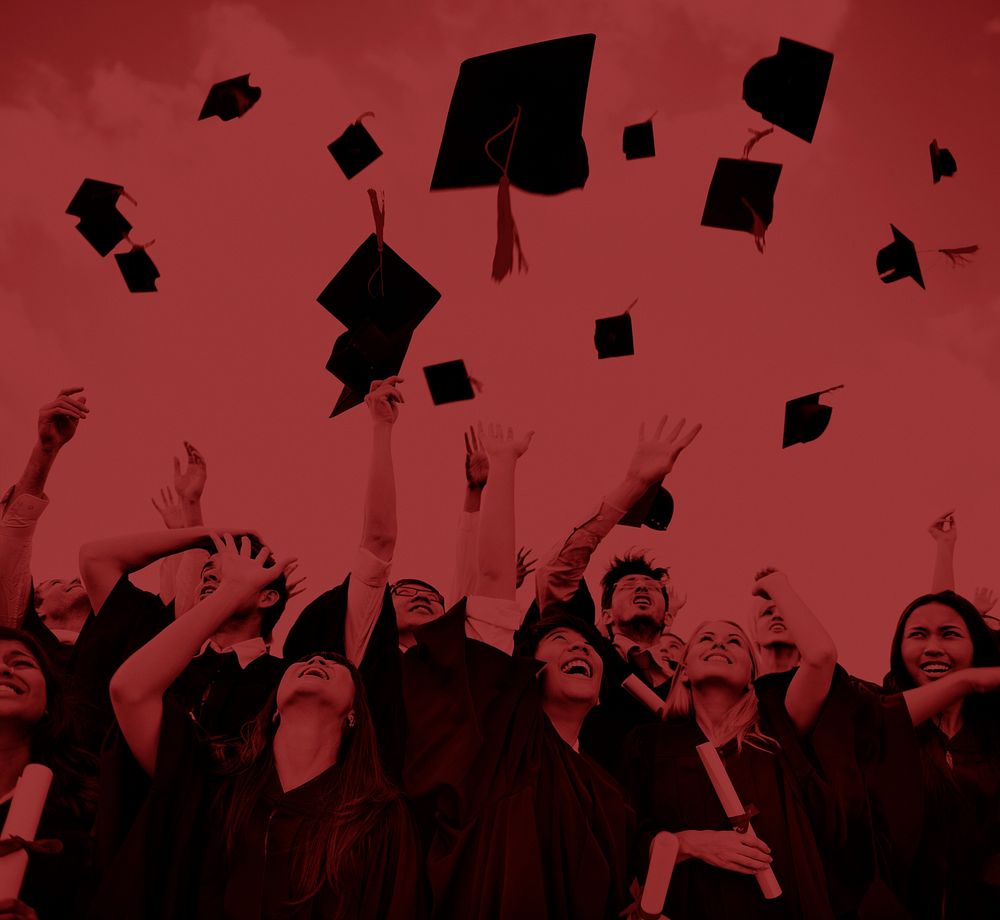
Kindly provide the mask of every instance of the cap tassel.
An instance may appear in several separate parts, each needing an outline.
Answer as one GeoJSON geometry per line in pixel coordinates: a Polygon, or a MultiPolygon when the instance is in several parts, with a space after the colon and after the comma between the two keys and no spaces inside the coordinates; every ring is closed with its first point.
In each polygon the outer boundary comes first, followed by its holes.
{"type": "Polygon", "coordinates": [[[751,213],[753,222],[751,230],[757,250],[762,254],[765,252],[765,238],[766,226],[759,215],[749,203],[745,197],[741,197],[740,200],[751,213]]]}
{"type": "Polygon", "coordinates": [[[517,106],[517,113],[511,122],[486,142],[485,147],[486,155],[502,172],[498,185],[497,204],[497,239],[492,270],[492,279],[498,283],[511,272],[513,267],[513,254],[516,246],[519,273],[528,269],[521,246],[517,229],[513,217],[510,196],[510,184],[508,172],[511,155],[521,115],[521,107],[517,106]],[[505,161],[502,166],[490,153],[489,145],[511,128],[513,130],[505,161]]]}
{"type": "Polygon", "coordinates": [[[362,124],[362,120],[367,117],[375,117],[375,113],[372,111],[368,111],[361,114],[355,119],[354,124],[359,126],[362,124]]]}
{"type": "Polygon", "coordinates": [[[773,133],[774,128],[773,126],[767,129],[757,130],[749,127],[748,131],[752,136],[750,140],[744,145],[742,159],[747,160],[751,151],[756,144],[765,137],[773,133]]]}
{"type": "Polygon", "coordinates": [[[978,251],[978,245],[970,245],[970,246],[951,248],[944,248],[935,250],[948,258],[951,262],[953,267],[961,266],[970,263],[970,256],[978,251]]]}
{"type": "Polygon", "coordinates": [[[383,240],[385,216],[385,197],[383,191],[380,205],[376,191],[371,187],[367,191],[370,199],[375,225],[378,255],[378,266],[368,280],[368,292],[370,297],[374,297],[371,286],[376,274],[379,278],[379,295],[384,298],[383,253],[383,240]]]}

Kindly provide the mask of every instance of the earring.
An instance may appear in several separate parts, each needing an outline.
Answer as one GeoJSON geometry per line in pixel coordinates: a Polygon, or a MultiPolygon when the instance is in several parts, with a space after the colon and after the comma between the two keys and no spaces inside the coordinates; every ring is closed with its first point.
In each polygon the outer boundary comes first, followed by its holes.
{"type": "Polygon", "coordinates": [[[278,724],[280,719],[280,712],[276,709],[272,716],[272,724],[278,724]]]}
{"type": "Polygon", "coordinates": [[[347,715],[347,724],[348,728],[353,728],[355,725],[355,714],[352,712],[347,715]]]}

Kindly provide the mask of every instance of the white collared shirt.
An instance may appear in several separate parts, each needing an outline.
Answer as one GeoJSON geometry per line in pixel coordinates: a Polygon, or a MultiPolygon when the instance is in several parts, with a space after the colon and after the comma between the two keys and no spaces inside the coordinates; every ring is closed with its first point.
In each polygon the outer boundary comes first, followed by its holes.
{"type": "Polygon", "coordinates": [[[214,640],[210,639],[203,644],[196,657],[201,657],[208,649],[220,654],[231,652],[236,654],[240,668],[244,670],[254,661],[260,657],[270,653],[269,647],[262,637],[259,636],[244,640],[222,649],[214,640]]]}

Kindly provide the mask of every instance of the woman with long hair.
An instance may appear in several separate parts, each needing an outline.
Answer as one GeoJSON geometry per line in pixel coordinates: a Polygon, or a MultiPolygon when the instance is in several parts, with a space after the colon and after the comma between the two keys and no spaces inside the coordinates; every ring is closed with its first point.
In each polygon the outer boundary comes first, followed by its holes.
{"type": "Polygon", "coordinates": [[[138,762],[152,771],[154,808],[135,829],[145,854],[139,879],[109,879],[98,905],[104,916],[225,918],[369,920],[420,916],[423,908],[420,852],[406,806],[381,769],[364,689],[355,666],[339,655],[320,652],[288,665],[271,699],[245,729],[241,743],[217,746],[203,736],[188,714],[162,695],[202,643],[247,597],[264,589],[292,560],[269,567],[266,547],[255,558],[246,539],[238,551],[230,537],[217,538],[218,587],[129,659],[112,681],[112,698],[120,728],[138,762]],[[194,797],[202,803],[195,826],[171,827],[172,804],[194,797]]]}
{"type": "Polygon", "coordinates": [[[50,659],[33,636],[20,630],[0,626],[0,827],[6,820],[18,778],[29,763],[41,764],[52,770],[53,777],[37,833],[37,841],[57,840],[62,849],[56,853],[43,851],[54,847],[43,843],[40,850],[29,849],[28,867],[19,898],[23,915],[11,908],[13,916],[28,916],[31,908],[40,920],[70,916],[78,909],[88,874],[87,836],[96,806],[95,763],[77,744],[72,704],[50,659]]]}
{"type": "Polygon", "coordinates": [[[638,815],[641,843],[648,844],[659,830],[676,833],[680,849],[665,908],[667,915],[689,917],[739,916],[743,918],[832,918],[821,858],[811,820],[817,790],[808,787],[818,779],[798,743],[817,721],[829,690],[838,657],[833,642],[781,573],[770,570],[759,574],[753,590],[780,602],[802,655],[802,663],[789,681],[759,680],[759,665],[753,645],[741,626],[725,619],[702,622],[690,635],[665,703],[663,722],[638,728],[628,741],[622,775],[638,815]],[[732,828],[695,748],[708,740],[717,749],[744,808],[750,813],[757,840],[732,828]],[[782,889],[781,897],[765,901],[753,873],[771,867],[782,889]]]}
{"type": "Polygon", "coordinates": [[[915,725],[912,749],[894,752],[893,762],[902,765],[877,790],[892,845],[889,855],[895,888],[916,918],[949,918],[975,920],[1000,917],[1000,696],[992,691],[1000,687],[1000,656],[992,634],[972,602],[949,590],[917,597],[901,613],[890,647],[890,669],[883,686],[888,693],[901,693],[915,725]]]}

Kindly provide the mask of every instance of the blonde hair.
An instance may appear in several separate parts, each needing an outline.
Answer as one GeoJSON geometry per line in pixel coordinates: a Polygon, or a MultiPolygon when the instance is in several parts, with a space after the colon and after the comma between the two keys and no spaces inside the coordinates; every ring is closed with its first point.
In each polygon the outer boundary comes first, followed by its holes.
{"type": "Polygon", "coordinates": [[[732,627],[743,639],[751,664],[750,682],[739,700],[729,709],[722,724],[713,730],[711,726],[702,726],[707,738],[715,747],[721,747],[732,738],[736,739],[738,752],[747,743],[762,750],[772,752],[778,747],[777,741],[761,731],[757,698],[752,684],[759,674],[760,666],[755,646],[743,628],[738,624],[729,620],[714,621],[707,620],[700,623],[685,646],[663,708],[663,719],[694,719],[696,715],[690,683],[681,679],[686,674],[686,663],[691,647],[705,627],[711,622],[723,622],[732,627]]]}

